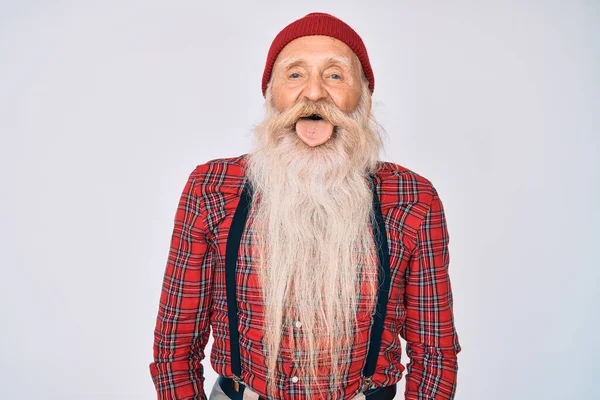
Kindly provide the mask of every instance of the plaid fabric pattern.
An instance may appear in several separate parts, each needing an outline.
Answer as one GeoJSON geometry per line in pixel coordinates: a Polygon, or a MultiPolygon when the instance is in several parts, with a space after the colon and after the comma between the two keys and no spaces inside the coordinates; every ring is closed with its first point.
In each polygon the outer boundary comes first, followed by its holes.
{"type": "MultiPolygon", "coordinates": [[[[372,387],[391,385],[402,379],[405,368],[401,363],[401,335],[406,341],[410,361],[406,367],[406,400],[452,399],[455,393],[457,378],[457,355],[461,349],[454,324],[452,295],[449,274],[448,232],[442,203],[436,190],[430,181],[414,172],[397,164],[381,161],[375,178],[387,234],[391,268],[391,286],[380,351],[372,387]]],[[[203,368],[204,350],[212,328],[214,342],[210,358],[211,367],[219,374],[231,378],[225,279],[225,248],[231,221],[247,178],[244,173],[246,153],[237,157],[214,159],[196,167],[189,176],[181,195],[176,213],[154,334],[153,361],[149,366],[159,399],[206,399],[203,368]]],[[[243,235],[238,258],[237,288],[242,379],[258,393],[267,398],[261,328],[264,318],[257,275],[252,271],[252,250],[248,240],[252,223],[250,214],[247,228],[243,235]]],[[[331,389],[330,398],[350,399],[360,391],[365,378],[361,374],[367,352],[373,310],[359,310],[359,321],[350,362],[343,379],[343,387],[331,389]]],[[[278,364],[277,399],[306,399],[305,390],[317,395],[314,387],[304,386],[302,380],[295,379],[294,358],[284,340],[278,364]]],[[[293,329],[302,329],[294,326],[294,321],[284,321],[293,329]]]]}

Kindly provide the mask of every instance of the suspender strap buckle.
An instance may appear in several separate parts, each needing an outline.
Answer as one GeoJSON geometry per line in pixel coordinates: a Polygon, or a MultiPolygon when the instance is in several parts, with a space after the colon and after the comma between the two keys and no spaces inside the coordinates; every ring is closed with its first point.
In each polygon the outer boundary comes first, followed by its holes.
{"type": "Polygon", "coordinates": [[[241,378],[234,374],[233,377],[233,387],[236,392],[239,392],[240,388],[240,386],[241,378]]]}
{"type": "Polygon", "coordinates": [[[361,391],[362,392],[364,393],[365,392],[368,390],[372,383],[372,378],[371,376],[366,378],[364,383],[363,384],[361,391]]]}

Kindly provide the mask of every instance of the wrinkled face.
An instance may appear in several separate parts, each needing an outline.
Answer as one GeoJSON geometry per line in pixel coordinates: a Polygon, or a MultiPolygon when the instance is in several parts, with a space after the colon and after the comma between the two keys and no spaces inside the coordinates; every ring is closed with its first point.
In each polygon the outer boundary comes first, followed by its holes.
{"type": "MultiPolygon", "coordinates": [[[[319,100],[331,102],[344,113],[349,114],[355,111],[360,99],[361,91],[361,76],[362,72],[359,60],[352,50],[340,40],[326,36],[307,36],[298,38],[287,44],[279,54],[275,62],[272,73],[272,84],[273,104],[278,111],[284,111],[303,98],[315,102],[319,100]]],[[[317,114],[299,120],[296,125],[296,133],[306,144],[312,147],[323,144],[333,135],[334,125],[317,114]]]]}

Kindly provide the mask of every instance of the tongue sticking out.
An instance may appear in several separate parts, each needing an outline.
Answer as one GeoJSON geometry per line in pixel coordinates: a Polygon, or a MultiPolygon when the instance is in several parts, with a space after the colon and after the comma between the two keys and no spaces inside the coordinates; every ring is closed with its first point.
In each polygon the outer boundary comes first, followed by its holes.
{"type": "Polygon", "coordinates": [[[296,132],[301,139],[308,145],[312,147],[320,145],[326,142],[332,135],[334,126],[328,121],[324,119],[319,120],[305,119],[304,118],[297,121],[296,126],[296,132]]]}

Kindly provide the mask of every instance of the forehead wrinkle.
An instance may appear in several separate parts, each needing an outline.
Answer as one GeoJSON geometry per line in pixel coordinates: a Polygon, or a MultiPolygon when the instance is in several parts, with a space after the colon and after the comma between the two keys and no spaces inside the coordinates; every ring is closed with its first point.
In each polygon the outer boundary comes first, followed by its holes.
{"type": "MultiPolygon", "coordinates": [[[[327,64],[337,63],[342,65],[346,67],[351,70],[353,69],[353,65],[352,61],[348,58],[344,56],[330,56],[327,60],[327,64]]],[[[291,65],[296,64],[305,64],[305,60],[301,58],[297,57],[288,57],[278,62],[278,67],[285,68],[291,65]]]]}

